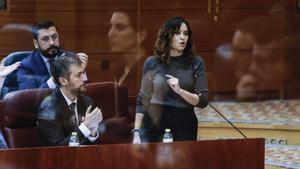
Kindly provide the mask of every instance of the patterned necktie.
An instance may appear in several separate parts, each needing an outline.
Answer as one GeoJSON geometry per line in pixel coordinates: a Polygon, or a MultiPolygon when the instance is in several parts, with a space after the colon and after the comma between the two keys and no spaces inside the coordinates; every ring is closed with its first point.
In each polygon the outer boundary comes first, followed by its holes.
{"type": "Polygon", "coordinates": [[[69,108],[72,114],[74,114],[76,118],[76,122],[78,126],[79,125],[78,116],[78,115],[75,111],[76,103],[72,102],[69,106],[69,108]]]}

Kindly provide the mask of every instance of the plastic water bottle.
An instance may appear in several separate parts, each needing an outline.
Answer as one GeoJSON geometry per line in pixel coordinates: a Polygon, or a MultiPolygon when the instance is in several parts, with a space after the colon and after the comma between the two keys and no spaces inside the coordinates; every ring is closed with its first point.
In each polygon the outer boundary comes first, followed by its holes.
{"type": "Polygon", "coordinates": [[[169,143],[173,142],[173,135],[171,133],[171,129],[167,128],[166,130],[165,128],[165,132],[163,138],[163,143],[169,143]]]}
{"type": "Polygon", "coordinates": [[[70,137],[69,144],[70,147],[75,147],[81,145],[79,143],[79,139],[77,133],[78,132],[72,132],[70,137]]]}

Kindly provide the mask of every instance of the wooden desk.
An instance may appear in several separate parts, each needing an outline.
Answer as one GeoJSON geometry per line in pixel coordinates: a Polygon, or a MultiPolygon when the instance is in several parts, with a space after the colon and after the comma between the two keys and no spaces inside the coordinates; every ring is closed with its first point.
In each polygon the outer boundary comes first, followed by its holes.
{"type": "Polygon", "coordinates": [[[71,147],[30,148],[18,149],[0,150],[0,168],[3,169],[169,169],[219,169],[264,169],[264,139],[237,139],[235,140],[192,141],[168,143],[156,143],[135,145],[131,144],[97,145],[93,146],[71,147]]]}

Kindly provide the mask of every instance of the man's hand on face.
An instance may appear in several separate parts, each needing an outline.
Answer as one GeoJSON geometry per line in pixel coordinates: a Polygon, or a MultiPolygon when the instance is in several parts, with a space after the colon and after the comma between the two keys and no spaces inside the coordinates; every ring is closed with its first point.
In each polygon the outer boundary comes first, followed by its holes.
{"type": "Polygon", "coordinates": [[[254,76],[249,74],[246,74],[242,76],[238,83],[236,88],[237,92],[237,98],[242,100],[253,99],[257,97],[258,85],[258,81],[254,76]]]}
{"type": "Polygon", "coordinates": [[[86,69],[88,62],[88,55],[85,53],[77,53],[76,56],[77,57],[81,60],[83,68],[86,69]]]}

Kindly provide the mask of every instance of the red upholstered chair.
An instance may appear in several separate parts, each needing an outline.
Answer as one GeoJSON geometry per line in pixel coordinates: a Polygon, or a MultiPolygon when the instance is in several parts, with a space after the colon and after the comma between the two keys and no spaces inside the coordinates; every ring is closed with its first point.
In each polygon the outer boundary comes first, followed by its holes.
{"type": "Polygon", "coordinates": [[[45,97],[49,95],[53,91],[50,89],[31,89],[29,90],[25,90],[12,92],[7,94],[3,101],[4,105],[3,110],[1,115],[2,119],[2,132],[8,147],[11,148],[26,147],[30,147],[37,146],[37,138],[36,121],[38,109],[40,104],[45,97]]]}
{"type": "Polygon", "coordinates": [[[134,120],[131,116],[129,112],[128,103],[128,92],[126,86],[122,85],[118,85],[117,83],[111,82],[98,82],[96,83],[91,83],[87,84],[87,90],[86,94],[93,99],[95,105],[102,109],[101,110],[103,115],[105,127],[105,132],[100,137],[100,143],[103,144],[110,143],[108,144],[117,143],[129,143],[131,140],[131,131],[133,127],[133,120],[134,120]]]}
{"type": "MultiPolygon", "coordinates": [[[[48,89],[32,89],[26,90],[17,91],[7,94],[3,101],[3,110],[0,119],[2,119],[2,126],[1,128],[6,142],[9,148],[26,147],[31,147],[38,146],[37,139],[36,119],[39,106],[43,99],[50,94],[54,90],[48,89]]],[[[129,143],[131,139],[132,120],[128,111],[128,98],[127,89],[124,85],[119,86],[112,82],[100,82],[98,83],[91,83],[87,84],[87,91],[86,95],[90,96],[94,101],[95,106],[101,108],[104,118],[103,122],[104,124],[104,132],[100,137],[100,144],[123,143],[129,143]]]]}

